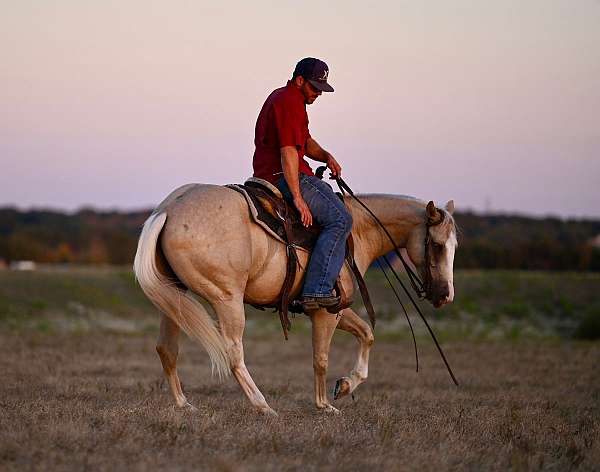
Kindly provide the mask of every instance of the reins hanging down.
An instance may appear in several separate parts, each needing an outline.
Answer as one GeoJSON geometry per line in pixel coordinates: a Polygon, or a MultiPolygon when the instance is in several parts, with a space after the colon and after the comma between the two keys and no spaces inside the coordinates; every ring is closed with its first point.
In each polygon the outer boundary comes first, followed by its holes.
{"type": "MultiPolygon", "coordinates": [[[[427,294],[426,289],[430,285],[428,280],[424,284],[418,276],[410,267],[400,252],[395,242],[386,228],[377,217],[354,193],[341,177],[333,177],[342,193],[347,192],[359,205],[365,209],[381,228],[389,239],[392,244],[394,252],[402,263],[408,276],[412,286],[415,292],[420,299],[425,298],[427,294]]],[[[457,380],[436,337],[434,333],[422,312],[410,293],[390,263],[387,257],[384,254],[383,258],[387,265],[404,291],[427,328],[450,375],[455,385],[459,385],[457,380]]],[[[408,320],[408,315],[401,301],[399,296],[394,289],[385,271],[383,271],[404,311],[408,320]]],[[[416,341],[412,327],[409,320],[409,324],[413,337],[418,372],[418,355],[416,345],[416,341]]],[[[317,169],[316,174],[321,179],[327,166],[322,166],[317,169]]],[[[425,244],[427,247],[429,234],[427,230],[425,244]]],[[[383,270],[382,266],[378,266],[383,270]]]]}
{"type": "MultiPolygon", "coordinates": [[[[407,311],[403,303],[392,282],[388,276],[384,268],[381,264],[378,257],[377,262],[378,266],[383,273],[386,279],[396,298],[403,310],[406,319],[410,328],[412,336],[414,346],[416,363],[416,372],[420,371],[419,370],[419,364],[418,353],[415,335],[411,321],[407,311]]],[[[384,255],[383,257],[388,265],[389,263],[387,259],[384,255]]]]}
{"type": "Polygon", "coordinates": [[[386,256],[383,256],[389,269],[390,269],[408,297],[412,303],[428,330],[437,348],[454,383],[458,386],[459,384],[455,377],[451,368],[439,343],[433,331],[428,322],[408,290],[401,280],[397,273],[394,270],[386,256]]]}

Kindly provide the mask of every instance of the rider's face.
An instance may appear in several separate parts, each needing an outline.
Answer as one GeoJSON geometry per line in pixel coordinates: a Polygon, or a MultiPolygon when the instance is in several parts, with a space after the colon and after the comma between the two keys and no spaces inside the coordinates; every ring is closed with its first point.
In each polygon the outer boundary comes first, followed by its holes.
{"type": "Polygon", "coordinates": [[[323,93],[312,85],[309,81],[304,79],[300,76],[301,82],[300,89],[304,97],[306,104],[311,104],[323,93]]]}

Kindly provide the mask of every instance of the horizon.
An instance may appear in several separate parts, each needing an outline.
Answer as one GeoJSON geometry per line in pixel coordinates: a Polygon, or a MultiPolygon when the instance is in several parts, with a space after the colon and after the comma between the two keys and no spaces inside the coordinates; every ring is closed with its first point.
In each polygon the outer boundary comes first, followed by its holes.
{"type": "MultiPolygon", "coordinates": [[[[34,212],[47,212],[63,214],[69,216],[74,216],[82,212],[90,211],[99,214],[113,213],[126,214],[131,213],[152,212],[155,207],[134,207],[130,208],[108,207],[103,208],[86,205],[71,210],[57,207],[32,206],[28,207],[20,207],[16,205],[4,205],[0,204],[0,211],[7,210],[15,210],[21,213],[34,212]]],[[[537,220],[556,219],[565,222],[575,221],[576,222],[600,222],[600,216],[563,216],[556,214],[535,214],[506,211],[499,210],[495,211],[489,211],[470,208],[461,208],[455,210],[454,214],[472,214],[479,217],[500,217],[533,219],[537,220]]],[[[443,206],[442,202],[434,202],[441,209],[443,206]]]]}
{"type": "Polygon", "coordinates": [[[49,5],[25,1],[7,5],[1,21],[4,41],[0,42],[5,64],[0,74],[0,160],[0,206],[56,208],[71,212],[83,207],[124,209],[153,207],[175,188],[189,182],[224,184],[244,181],[252,173],[253,134],[256,117],[268,93],[286,83],[298,59],[310,55],[327,61],[335,93],[322,95],[308,110],[311,134],[341,162],[347,182],[359,193],[401,193],[439,202],[455,199],[457,210],[571,219],[600,218],[600,127],[600,1],[536,0],[523,4],[516,0],[487,4],[464,0],[426,3],[406,1],[383,2],[371,10],[354,1],[344,2],[344,8],[309,1],[301,12],[290,5],[264,2],[172,3],[135,0],[83,4],[61,0],[49,5]],[[290,33],[289,18],[303,25],[300,33],[290,33]]]}

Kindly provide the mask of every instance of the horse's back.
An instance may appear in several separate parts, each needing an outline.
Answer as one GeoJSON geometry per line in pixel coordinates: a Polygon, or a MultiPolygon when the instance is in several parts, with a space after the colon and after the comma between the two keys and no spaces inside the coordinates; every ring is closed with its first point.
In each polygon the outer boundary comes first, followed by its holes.
{"type": "Polygon", "coordinates": [[[169,235],[169,238],[177,239],[182,238],[186,240],[192,235],[196,243],[201,239],[212,239],[215,234],[222,236],[234,236],[244,232],[244,228],[239,224],[248,222],[248,213],[245,201],[238,193],[226,187],[208,184],[190,184],[173,191],[159,206],[168,216],[167,224],[164,233],[169,235]]]}

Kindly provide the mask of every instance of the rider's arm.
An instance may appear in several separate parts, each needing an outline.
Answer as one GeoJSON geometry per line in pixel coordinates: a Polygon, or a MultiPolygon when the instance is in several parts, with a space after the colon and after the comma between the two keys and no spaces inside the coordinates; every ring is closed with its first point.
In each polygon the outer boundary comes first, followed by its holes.
{"type": "Polygon", "coordinates": [[[280,148],[283,174],[292,195],[294,204],[300,214],[302,223],[307,227],[312,225],[312,215],[308,206],[301,195],[299,184],[299,163],[298,152],[295,146],[285,146],[280,148]]]}
{"type": "Polygon", "coordinates": [[[306,147],[305,151],[306,155],[312,159],[322,162],[326,163],[327,167],[330,169],[333,176],[341,176],[341,167],[334,157],[327,151],[322,148],[312,137],[309,137],[306,142],[306,147]]]}

